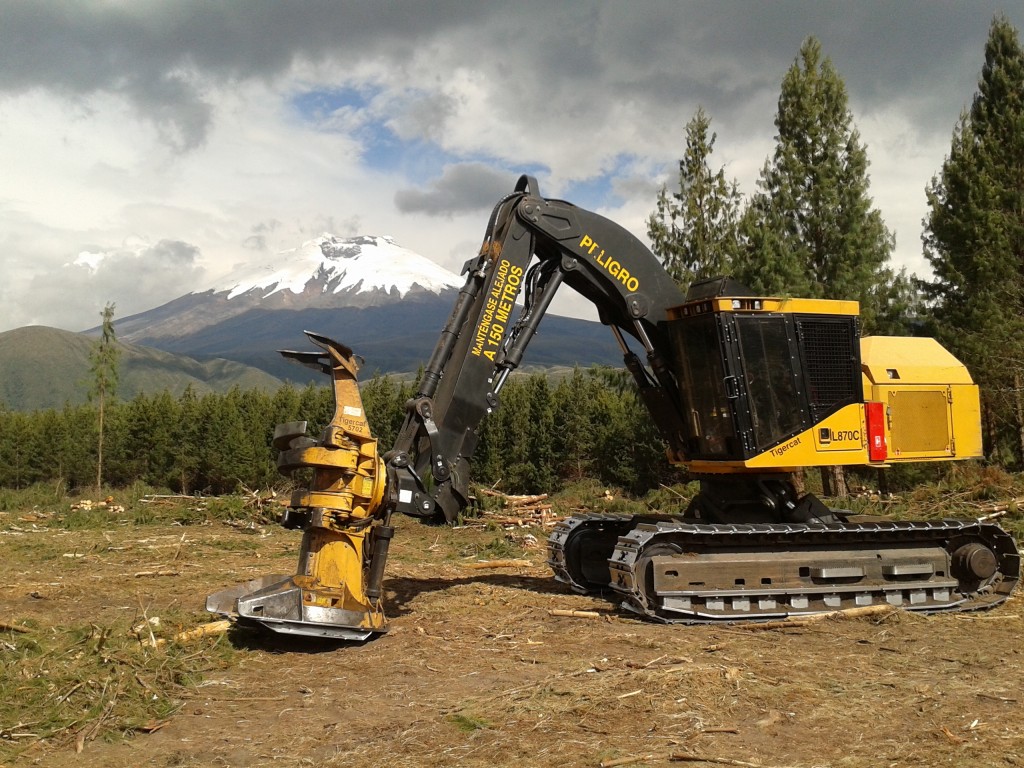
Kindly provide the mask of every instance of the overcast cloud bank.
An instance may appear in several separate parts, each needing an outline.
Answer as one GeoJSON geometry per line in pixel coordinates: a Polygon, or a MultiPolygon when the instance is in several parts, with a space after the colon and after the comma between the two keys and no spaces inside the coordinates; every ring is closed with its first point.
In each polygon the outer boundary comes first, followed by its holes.
{"type": "Polygon", "coordinates": [[[942,164],[957,117],[975,92],[990,20],[1001,9],[1020,30],[1024,9],[985,2],[579,3],[556,4],[264,2],[232,3],[0,2],[0,297],[5,307],[0,330],[38,322],[76,330],[95,325],[102,305],[114,300],[122,317],[207,286],[245,260],[296,245],[321,233],[392,235],[398,243],[456,271],[477,248],[490,207],[524,171],[539,176],[543,193],[595,208],[645,239],[645,220],[683,150],[683,127],[701,104],[718,135],[714,160],[750,194],[773,143],[775,106],[781,80],[806,36],[816,36],[846,82],[856,125],[868,147],[874,200],[897,237],[897,262],[923,274],[920,241],[925,185],[942,164]]]}

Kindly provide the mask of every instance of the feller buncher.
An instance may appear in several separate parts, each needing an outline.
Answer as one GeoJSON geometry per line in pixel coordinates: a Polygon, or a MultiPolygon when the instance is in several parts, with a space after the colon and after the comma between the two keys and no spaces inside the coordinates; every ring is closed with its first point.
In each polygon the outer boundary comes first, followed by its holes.
{"type": "Polygon", "coordinates": [[[357,384],[357,357],[343,344],[306,332],[319,350],[281,354],[332,376],[336,406],[333,418],[321,436],[307,436],[305,421],[278,425],[274,437],[281,471],[310,470],[309,487],[294,493],[281,524],[304,531],[296,574],[265,577],[209,596],[206,608],[279,632],[359,641],[386,630],[382,584],[395,512],[427,520],[455,520],[470,502],[469,471],[482,419],[499,406],[502,389],[521,359],[555,293],[564,283],[592,302],[622,349],[624,361],[667,445],[667,457],[701,483],[685,515],[580,515],[558,523],[547,544],[554,577],[579,592],[617,592],[625,609],[661,622],[757,621],[882,603],[924,613],[990,608],[1006,600],[1019,578],[1020,557],[1013,539],[996,524],[970,520],[855,522],[793,486],[793,472],[810,466],[876,466],[963,459],[981,456],[979,393],[964,366],[931,338],[860,337],[857,302],[757,296],[725,277],[692,285],[684,297],[647,247],[623,228],[594,213],[539,194],[536,180],[525,175],[492,212],[479,254],[464,266],[465,281],[390,450],[381,454],[365,417],[357,384]]]}

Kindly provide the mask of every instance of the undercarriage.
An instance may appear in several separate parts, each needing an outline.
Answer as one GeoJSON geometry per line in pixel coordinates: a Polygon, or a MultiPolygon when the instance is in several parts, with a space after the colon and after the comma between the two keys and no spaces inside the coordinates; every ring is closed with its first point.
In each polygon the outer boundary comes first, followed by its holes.
{"type": "Polygon", "coordinates": [[[831,510],[810,494],[798,500],[791,482],[778,475],[701,479],[701,489],[684,515],[585,515],[568,518],[557,524],[548,542],[548,559],[557,580],[582,593],[611,592],[622,596],[624,608],[661,622],[697,623],[751,621],[879,604],[926,612],[990,608],[1007,599],[1020,577],[1020,556],[1013,538],[997,525],[968,520],[850,522],[848,513],[831,510]]]}
{"type": "Polygon", "coordinates": [[[996,525],[968,520],[847,522],[834,513],[825,521],[709,523],[686,516],[593,515],[575,516],[559,523],[549,538],[548,555],[556,578],[581,593],[604,592],[621,596],[623,608],[657,621],[687,623],[763,620],[882,604],[925,613],[986,609],[1004,602],[1020,576],[1020,555],[1011,536],[996,525]]]}

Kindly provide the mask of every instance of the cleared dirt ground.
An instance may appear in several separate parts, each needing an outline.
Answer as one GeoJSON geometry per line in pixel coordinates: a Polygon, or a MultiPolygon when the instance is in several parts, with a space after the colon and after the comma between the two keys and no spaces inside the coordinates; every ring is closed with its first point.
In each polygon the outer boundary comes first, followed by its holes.
{"type": "MultiPolygon", "coordinates": [[[[93,766],[528,766],[668,765],[671,759],[729,765],[797,766],[1024,766],[1024,602],[1018,597],[991,613],[933,617],[894,614],[880,619],[833,620],[788,630],[666,626],[634,620],[608,601],[574,595],[550,579],[542,547],[525,547],[522,529],[510,543],[502,530],[433,528],[403,519],[393,546],[386,585],[391,631],[358,646],[282,639],[237,630],[190,644],[191,653],[214,660],[202,680],[151,695],[172,695],[181,706],[151,733],[87,732],[77,723],[63,739],[33,740],[30,718],[0,723],[0,765],[93,766]],[[529,558],[535,567],[473,571],[465,564],[498,553],[529,558]],[[550,609],[597,610],[600,619],[554,617],[550,609]]],[[[292,572],[300,534],[275,527],[240,529],[226,525],[114,524],[102,529],[62,530],[0,513],[0,623],[32,626],[40,638],[64,625],[124,629],[142,618],[170,616],[157,633],[167,635],[209,620],[202,610],[206,593],[267,573],[292,572]]],[[[14,632],[0,632],[0,653],[15,653],[14,632]]]]}

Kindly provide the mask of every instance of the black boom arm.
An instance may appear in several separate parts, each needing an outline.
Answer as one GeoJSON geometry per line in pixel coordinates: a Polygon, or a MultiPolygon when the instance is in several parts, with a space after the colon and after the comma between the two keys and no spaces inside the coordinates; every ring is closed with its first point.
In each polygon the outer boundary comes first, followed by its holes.
{"type": "Polygon", "coordinates": [[[469,461],[475,451],[481,420],[499,406],[499,395],[510,373],[518,366],[559,286],[566,284],[596,305],[601,322],[610,327],[623,351],[625,362],[665,439],[673,449],[679,448],[681,425],[675,380],[660,350],[669,349],[663,338],[666,310],[683,302],[681,293],[655,257],[637,238],[610,220],[566,202],[539,197],[536,179],[523,175],[512,192],[494,207],[479,254],[462,268],[466,280],[419,383],[417,393],[406,405],[407,413],[392,450],[384,455],[389,478],[384,511],[454,521],[469,502],[469,461]],[[631,336],[644,348],[645,363],[631,351],[623,334],[631,336]],[[524,305],[516,315],[516,299],[522,295],[524,305]]]}

